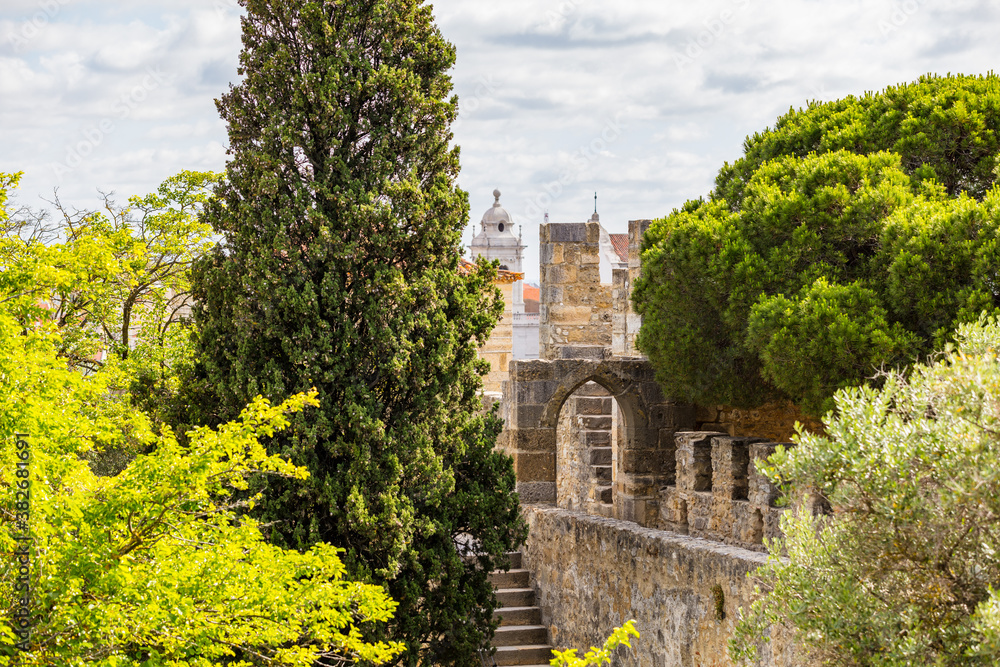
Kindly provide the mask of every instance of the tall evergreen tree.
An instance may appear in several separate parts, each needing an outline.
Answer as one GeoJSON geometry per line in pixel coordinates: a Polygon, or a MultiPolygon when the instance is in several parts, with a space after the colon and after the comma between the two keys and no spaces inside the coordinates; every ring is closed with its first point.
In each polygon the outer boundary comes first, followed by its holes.
{"type": "Polygon", "coordinates": [[[493,451],[499,420],[478,413],[483,362],[476,355],[503,310],[489,266],[463,276],[458,269],[460,235],[468,213],[467,195],[455,186],[460,153],[449,145],[457,105],[448,73],[456,53],[434,24],[431,7],[418,0],[242,0],[247,12],[243,20],[242,81],[216,103],[229,128],[231,158],[225,182],[205,215],[226,242],[194,270],[205,398],[197,409],[204,424],[229,419],[258,393],[274,400],[315,386],[322,406],[299,416],[294,436],[275,436],[268,447],[311,471],[305,482],[267,480],[259,510],[276,543],[301,548],[323,541],[344,548],[349,575],[385,584],[399,607],[388,633],[409,646],[403,660],[411,664],[474,664],[477,650],[491,633],[495,597],[486,576],[523,537],[510,460],[493,451]],[[472,544],[480,558],[462,558],[472,544]]]}

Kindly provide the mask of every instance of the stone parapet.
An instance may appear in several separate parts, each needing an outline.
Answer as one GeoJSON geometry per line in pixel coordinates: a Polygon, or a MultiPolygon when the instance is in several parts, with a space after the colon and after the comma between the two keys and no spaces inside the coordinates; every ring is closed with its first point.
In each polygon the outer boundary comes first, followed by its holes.
{"type": "MultiPolygon", "coordinates": [[[[677,532],[740,546],[754,551],[764,551],[764,538],[773,539],[781,536],[780,517],[784,510],[778,506],[780,493],[758,469],[760,462],[775,452],[779,444],[758,438],[736,437],[716,432],[697,431],[676,433],[677,483],[660,488],[660,520],[650,525],[677,532]]],[[[794,443],[780,443],[787,448],[794,447],[794,443]]]]}
{"type": "MultiPolygon", "coordinates": [[[[675,665],[734,667],[727,654],[727,643],[733,636],[740,609],[751,603],[753,582],[746,575],[767,562],[765,554],[641,526],[633,523],[550,507],[525,505],[522,510],[529,526],[529,537],[524,549],[524,566],[534,573],[538,602],[552,643],[560,649],[600,646],[613,629],[634,618],[642,638],[633,641],[631,650],[616,653],[614,664],[626,667],[665,667],[675,665]]],[[[790,636],[779,627],[773,628],[770,642],[761,646],[757,667],[791,667],[799,665],[790,636]]]]}

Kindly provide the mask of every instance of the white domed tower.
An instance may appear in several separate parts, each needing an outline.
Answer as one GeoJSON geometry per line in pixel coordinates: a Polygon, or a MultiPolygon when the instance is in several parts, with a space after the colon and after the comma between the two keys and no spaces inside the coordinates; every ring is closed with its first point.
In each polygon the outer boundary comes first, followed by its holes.
{"type": "MultiPolygon", "coordinates": [[[[473,239],[470,256],[473,261],[482,256],[489,260],[498,260],[502,271],[518,274],[522,273],[522,259],[524,247],[519,236],[515,237],[511,216],[500,204],[501,191],[494,190],[495,203],[484,213],[481,223],[481,232],[473,239]]],[[[514,282],[512,298],[512,313],[524,314],[523,285],[521,279],[514,282]]]]}

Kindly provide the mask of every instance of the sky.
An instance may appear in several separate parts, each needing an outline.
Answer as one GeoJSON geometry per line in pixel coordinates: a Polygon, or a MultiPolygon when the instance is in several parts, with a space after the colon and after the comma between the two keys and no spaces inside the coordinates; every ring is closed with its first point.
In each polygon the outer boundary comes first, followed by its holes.
{"type": "MultiPolygon", "coordinates": [[[[713,0],[680,2],[667,0],[439,0],[432,4],[440,30],[457,48],[458,59],[452,75],[461,110],[453,130],[463,158],[459,186],[470,194],[471,218],[464,237],[467,244],[497,189],[528,245],[524,267],[528,281],[538,280],[538,227],[547,211],[551,222],[583,222],[593,213],[595,192],[601,221],[611,233],[627,231],[628,220],[663,217],[686,201],[709,193],[720,166],[741,156],[744,138],[773,124],[779,116],[812,100],[827,101],[915,80],[924,73],[985,73],[999,66],[1000,3],[980,0],[713,0]]],[[[17,204],[49,209],[55,190],[64,206],[86,209],[99,207],[103,193],[114,193],[117,200],[153,191],[161,181],[182,170],[224,170],[228,135],[213,103],[237,77],[241,14],[237,0],[0,0],[0,172],[24,171],[17,204]]]]}

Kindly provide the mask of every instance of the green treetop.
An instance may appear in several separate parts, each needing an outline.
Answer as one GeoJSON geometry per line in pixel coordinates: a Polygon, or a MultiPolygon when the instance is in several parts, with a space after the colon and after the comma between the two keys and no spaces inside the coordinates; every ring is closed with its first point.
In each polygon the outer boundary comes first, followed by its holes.
{"type": "Polygon", "coordinates": [[[651,226],[643,241],[643,274],[635,289],[635,301],[644,318],[638,344],[657,368],[660,381],[671,395],[707,404],[755,405],[773,398],[789,397],[816,416],[830,407],[835,390],[865,381],[881,368],[907,365],[936,349],[956,326],[1000,307],[1000,285],[997,281],[1000,192],[994,188],[1000,142],[1000,78],[988,77],[925,77],[914,83],[787,113],[773,127],[746,140],[744,157],[721,168],[709,200],[693,200],[651,226]]]}
{"type": "Polygon", "coordinates": [[[434,25],[430,7],[416,0],[286,1],[247,0],[243,24],[242,81],[217,102],[229,128],[231,159],[216,202],[208,204],[205,217],[225,239],[219,251],[196,268],[195,283],[204,397],[191,406],[204,424],[231,419],[257,393],[274,400],[316,386],[320,408],[301,414],[296,431],[268,440],[268,447],[310,470],[307,480],[268,480],[259,509],[275,543],[304,548],[323,540],[343,548],[350,575],[385,583],[399,607],[387,632],[407,643],[406,661],[440,664],[469,664],[490,632],[494,595],[486,576],[523,535],[510,460],[492,451],[499,422],[477,413],[484,364],[476,357],[503,308],[488,267],[466,276],[458,272],[459,246],[468,211],[467,196],[454,185],[460,167],[449,129],[458,109],[448,74],[456,55],[434,25]],[[478,560],[461,557],[469,549],[479,553],[478,560]]]}

